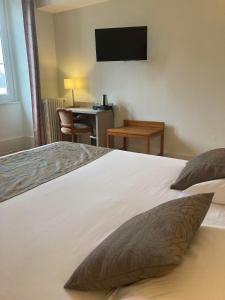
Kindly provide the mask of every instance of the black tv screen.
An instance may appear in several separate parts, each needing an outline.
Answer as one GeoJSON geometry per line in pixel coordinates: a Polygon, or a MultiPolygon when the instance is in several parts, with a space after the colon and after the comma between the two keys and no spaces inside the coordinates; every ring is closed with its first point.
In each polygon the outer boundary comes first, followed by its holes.
{"type": "Polygon", "coordinates": [[[141,27],[131,27],[117,28],[97,29],[95,30],[96,46],[96,54],[98,62],[109,61],[119,61],[142,60],[147,60],[147,26],[143,26],[141,27]]]}

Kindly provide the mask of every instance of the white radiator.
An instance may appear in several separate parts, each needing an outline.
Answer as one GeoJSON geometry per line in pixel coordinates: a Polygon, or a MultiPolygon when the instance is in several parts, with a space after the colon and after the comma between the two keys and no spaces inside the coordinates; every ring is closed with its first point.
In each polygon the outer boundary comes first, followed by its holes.
{"type": "Polygon", "coordinates": [[[43,109],[45,136],[46,142],[47,144],[55,142],[60,140],[60,130],[59,119],[57,113],[57,108],[64,108],[66,105],[66,99],[58,98],[56,99],[44,99],[43,102],[43,109]]]}

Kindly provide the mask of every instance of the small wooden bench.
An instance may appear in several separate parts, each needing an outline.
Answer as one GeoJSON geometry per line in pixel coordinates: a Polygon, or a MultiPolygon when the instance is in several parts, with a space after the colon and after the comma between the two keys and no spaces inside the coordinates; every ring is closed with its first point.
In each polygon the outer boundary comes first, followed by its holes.
{"type": "Polygon", "coordinates": [[[113,128],[107,130],[107,146],[108,148],[112,148],[113,142],[113,137],[122,137],[123,139],[123,149],[127,151],[127,139],[130,138],[141,138],[146,140],[147,142],[147,153],[151,155],[151,138],[156,136],[160,136],[160,151],[159,155],[163,156],[164,154],[164,139],[165,123],[163,122],[141,121],[130,120],[126,120],[124,121],[124,125],[123,127],[113,128]]]}

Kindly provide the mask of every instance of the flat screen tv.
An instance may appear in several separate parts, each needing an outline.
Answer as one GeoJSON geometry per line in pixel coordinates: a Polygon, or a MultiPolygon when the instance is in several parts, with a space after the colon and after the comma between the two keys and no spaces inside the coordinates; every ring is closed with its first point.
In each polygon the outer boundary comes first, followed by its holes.
{"type": "Polygon", "coordinates": [[[147,60],[147,26],[142,26],[140,27],[133,27],[115,28],[95,29],[96,49],[97,62],[110,61],[120,61],[143,60],[147,60]]]}

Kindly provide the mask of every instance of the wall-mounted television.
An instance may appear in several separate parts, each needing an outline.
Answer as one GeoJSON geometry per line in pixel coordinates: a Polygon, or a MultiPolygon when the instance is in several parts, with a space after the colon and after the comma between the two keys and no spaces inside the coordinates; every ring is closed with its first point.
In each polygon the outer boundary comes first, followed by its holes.
{"type": "Polygon", "coordinates": [[[133,27],[113,28],[97,29],[95,30],[96,48],[96,56],[98,62],[111,61],[120,61],[143,60],[147,60],[147,26],[141,26],[139,27],[133,27]]]}

